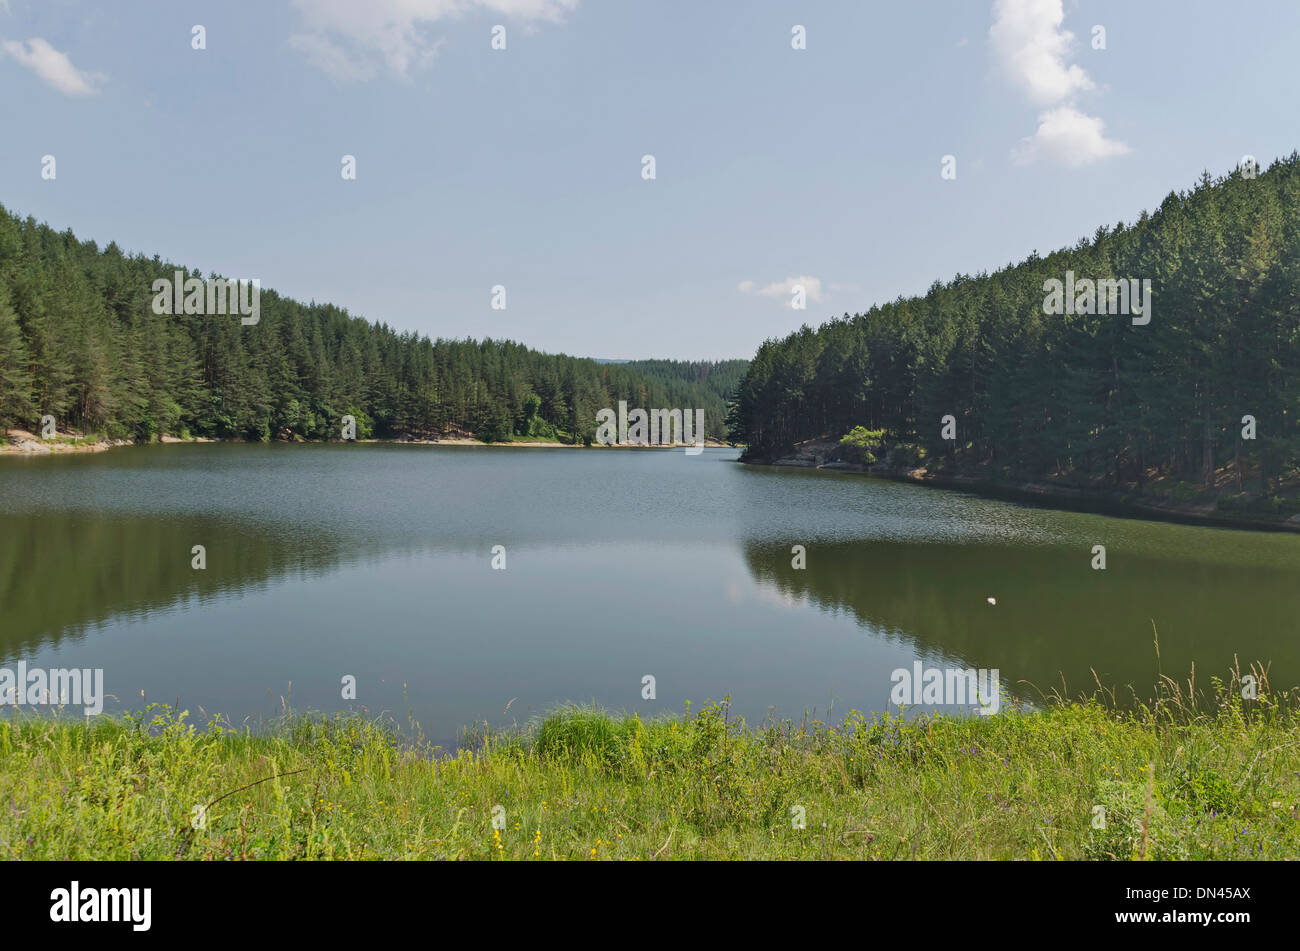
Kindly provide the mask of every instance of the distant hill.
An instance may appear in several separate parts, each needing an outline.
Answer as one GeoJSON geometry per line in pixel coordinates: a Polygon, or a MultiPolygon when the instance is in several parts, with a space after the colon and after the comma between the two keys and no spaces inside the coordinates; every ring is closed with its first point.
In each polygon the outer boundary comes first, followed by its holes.
{"type": "Polygon", "coordinates": [[[1277,496],[1284,485],[1300,486],[1300,152],[1261,171],[1240,169],[1217,179],[1207,173],[1188,191],[1169,194],[1153,213],[1142,212],[1133,223],[1099,227],[1092,238],[1042,257],[1036,254],[992,274],[960,275],[918,297],[900,299],[762,344],[738,387],[732,432],[755,460],[777,458],[808,438],[844,436],[857,426],[882,461],[993,480],[1057,481],[1108,492],[1162,493],[1184,502],[1204,500],[1283,513],[1300,507],[1277,496]]]}
{"type": "Polygon", "coordinates": [[[677,382],[700,386],[707,392],[714,394],[725,403],[736,391],[748,368],[749,360],[734,359],[715,362],[705,361],[647,360],[623,361],[624,368],[648,378],[667,383],[677,382]]]}
{"type": "MultiPolygon", "coordinates": [[[[363,320],[332,304],[303,303],[261,288],[256,322],[231,302],[218,300],[214,314],[156,314],[154,282],[202,278],[201,272],[94,243],[0,209],[0,428],[18,426],[38,431],[41,416],[53,415],[59,427],[142,441],[167,434],[251,439],[339,437],[342,416],[355,416],[358,436],[397,437],[471,432],[483,438],[592,439],[598,411],[623,401],[646,408],[704,408],[707,436],[725,440],[726,398],[742,361],[715,364],[609,361],[542,353],[512,341],[433,339],[363,320]]],[[[200,288],[194,298],[203,310],[209,304],[200,288]]]]}

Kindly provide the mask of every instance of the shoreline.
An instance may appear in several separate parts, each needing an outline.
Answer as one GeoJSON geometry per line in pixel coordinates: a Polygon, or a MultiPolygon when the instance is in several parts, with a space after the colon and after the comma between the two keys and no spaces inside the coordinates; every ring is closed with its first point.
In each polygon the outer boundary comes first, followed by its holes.
{"type": "Polygon", "coordinates": [[[751,726],[730,716],[728,701],[704,704],[697,713],[646,718],[565,704],[533,724],[477,729],[454,751],[408,741],[392,723],[363,714],[286,714],[268,733],[200,728],[174,707],[150,707],[144,728],[119,719],[0,718],[0,745],[11,752],[0,766],[0,782],[14,807],[0,813],[0,850],[9,859],[225,860],[410,859],[533,860],[656,859],[1286,859],[1300,846],[1299,721],[1286,693],[1265,695],[1274,716],[1246,715],[1240,671],[1229,671],[1230,682],[1202,700],[1166,695],[1169,713],[1115,710],[1086,698],[989,716],[904,718],[850,713],[837,724],[775,720],[751,726]],[[1111,822],[1096,828],[1088,819],[1093,803],[1103,807],[1111,822]],[[1231,778],[1257,769],[1257,783],[1241,789],[1231,778]],[[54,793],[74,776],[76,796],[54,793]],[[951,818],[938,824],[920,802],[951,818]],[[1266,746],[1276,752],[1261,762],[1256,751],[1266,746]],[[195,825],[192,804],[205,804],[195,825]]]}
{"type": "MultiPolygon", "coordinates": [[[[0,456],[8,455],[29,457],[65,453],[86,453],[101,452],[122,447],[205,443],[260,444],[251,440],[164,436],[153,442],[140,442],[122,439],[88,441],[85,436],[65,431],[46,441],[24,430],[11,429],[0,442],[0,456]]],[[[508,442],[486,442],[469,436],[453,436],[441,439],[377,438],[349,440],[361,444],[433,446],[469,446],[507,448],[622,449],[682,449],[695,445],[682,443],[655,445],[565,443],[557,441],[524,440],[508,442]]],[[[345,442],[343,440],[274,439],[262,444],[312,444],[323,445],[345,442]]],[[[739,448],[716,440],[706,440],[703,448],[739,448]]]]}
{"type": "Polygon", "coordinates": [[[1109,495],[1085,488],[1030,482],[1001,482],[976,476],[933,474],[923,467],[913,468],[870,467],[849,463],[816,463],[796,454],[777,460],[740,460],[747,465],[814,469],[821,471],[848,473],[925,487],[967,492],[974,495],[1032,504],[1039,507],[1127,518],[1137,518],[1200,526],[1300,534],[1300,515],[1282,516],[1254,516],[1221,511],[1212,503],[1180,503],[1162,500],[1134,498],[1130,495],[1109,495]]]}
{"type": "MultiPolygon", "coordinates": [[[[1300,534],[1300,516],[1255,516],[1220,511],[1211,503],[1181,503],[1104,494],[1086,488],[1029,482],[1001,482],[976,476],[933,474],[923,467],[903,469],[845,463],[817,463],[803,454],[772,460],[738,460],[745,465],[811,469],[854,474],[920,486],[967,492],[975,495],[1032,504],[1046,508],[1132,518],[1143,518],[1191,525],[1300,534]]],[[[164,436],[155,442],[143,443],[122,439],[88,441],[80,434],[64,432],[47,441],[26,431],[13,428],[0,440],[0,456],[36,457],[62,453],[92,453],[130,446],[227,443],[254,444],[251,440],[164,436]]],[[[510,448],[533,448],[655,450],[687,448],[690,444],[648,445],[615,444],[605,445],[533,440],[506,442],[487,442],[461,435],[438,439],[389,438],[353,440],[360,444],[510,448]]],[[[267,443],[327,445],[343,440],[276,439],[267,443]]],[[[705,440],[704,449],[742,448],[713,440],[705,440]]]]}
{"type": "Polygon", "coordinates": [[[182,438],[171,436],[162,436],[154,443],[138,443],[132,440],[118,439],[101,439],[89,440],[84,435],[67,431],[58,433],[50,439],[43,439],[21,429],[11,429],[4,433],[0,433],[0,455],[43,456],[58,453],[93,453],[126,446],[160,444],[177,444],[208,443],[218,441],[203,437],[182,438]]]}
{"type": "Polygon", "coordinates": [[[1277,532],[1300,533],[1300,516],[1255,517],[1218,511],[1211,503],[1188,504],[1151,500],[1140,500],[1122,496],[1095,495],[1087,489],[1038,483],[1001,483],[970,476],[948,476],[929,474],[923,470],[868,471],[863,474],[898,482],[968,492],[976,495],[1037,504],[1041,507],[1121,517],[1140,518],[1202,526],[1277,532]]]}
{"type": "MultiPolygon", "coordinates": [[[[452,437],[438,440],[396,439],[378,439],[356,440],[358,442],[380,444],[439,446],[469,446],[510,448],[514,447],[540,448],[593,449],[599,450],[608,449],[679,449],[693,447],[695,444],[679,443],[649,445],[627,444],[593,444],[566,443],[555,441],[539,441],[485,442],[471,437],[452,437]]],[[[728,444],[706,439],[702,448],[740,448],[728,444]]],[[[308,440],[305,442],[323,442],[308,440]]]]}

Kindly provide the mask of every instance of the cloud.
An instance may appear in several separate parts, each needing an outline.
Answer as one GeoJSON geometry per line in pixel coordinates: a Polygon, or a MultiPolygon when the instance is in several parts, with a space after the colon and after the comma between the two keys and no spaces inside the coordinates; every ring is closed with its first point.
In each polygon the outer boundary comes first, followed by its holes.
{"type": "Polygon", "coordinates": [[[25,42],[5,41],[2,46],[3,51],[55,89],[69,96],[91,96],[99,94],[98,87],[108,78],[103,74],[83,71],[76,68],[66,54],[55,49],[45,39],[33,38],[25,42]]]}
{"type": "Polygon", "coordinates": [[[375,77],[382,68],[399,78],[430,64],[443,40],[430,36],[430,28],[440,21],[474,12],[487,12],[529,24],[540,22],[558,22],[578,5],[578,0],[370,0],[363,4],[350,0],[291,0],[300,20],[300,29],[289,37],[289,44],[315,66],[342,81],[364,81],[375,77]]]}
{"type": "MultiPolygon", "coordinates": [[[[792,298],[797,285],[804,289],[806,299],[816,303],[822,301],[822,282],[820,278],[805,275],[796,277],[788,277],[783,281],[771,283],[759,289],[754,281],[746,280],[739,283],[736,288],[742,293],[748,294],[755,293],[767,297],[775,297],[792,298]]],[[[785,300],[786,306],[791,306],[791,300],[785,300]]]]}
{"type": "Polygon", "coordinates": [[[1031,104],[1050,107],[1039,113],[1037,131],[1011,152],[1014,163],[1023,165],[1045,160],[1073,168],[1131,152],[1125,143],[1105,137],[1103,119],[1080,112],[1073,101],[1077,95],[1096,89],[1096,85],[1081,66],[1066,63],[1075,36],[1062,28],[1064,17],[1062,0],[995,0],[993,8],[994,23],[988,32],[992,51],[1006,75],[1024,91],[1031,104]]]}
{"type": "Polygon", "coordinates": [[[1073,34],[1062,29],[1063,15],[1062,0],[995,0],[993,24],[989,32],[993,52],[1006,74],[1025,91],[1035,105],[1046,105],[1059,102],[1078,92],[1094,89],[1095,84],[1080,66],[1064,62],[1073,40],[1073,34]]]}
{"type": "Polygon", "coordinates": [[[1106,138],[1103,119],[1088,116],[1067,105],[1048,110],[1040,114],[1038,128],[1035,135],[1025,138],[1012,155],[1017,164],[1030,164],[1040,159],[1046,159],[1071,167],[1083,166],[1110,157],[1130,153],[1129,147],[1122,142],[1106,138]]]}
{"type": "Polygon", "coordinates": [[[365,81],[374,77],[376,71],[372,64],[361,61],[354,61],[345,51],[321,34],[294,34],[289,37],[290,46],[304,56],[310,64],[339,80],[348,81],[365,81]]]}

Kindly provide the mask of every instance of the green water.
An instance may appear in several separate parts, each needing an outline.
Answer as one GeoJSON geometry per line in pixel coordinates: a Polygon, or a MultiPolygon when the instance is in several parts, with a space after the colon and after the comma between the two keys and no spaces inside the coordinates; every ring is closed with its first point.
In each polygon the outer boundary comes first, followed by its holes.
{"type": "Polygon", "coordinates": [[[110,713],[158,699],[241,722],[293,708],[384,712],[447,743],[471,722],[508,726],[570,699],[650,715],[732,695],[733,712],[749,718],[889,708],[892,671],[913,664],[998,669],[1004,688],[1026,699],[1053,687],[1074,695],[1100,681],[1148,692],[1158,670],[1151,625],[1158,626],[1163,671],[1204,684],[1239,660],[1270,662],[1274,687],[1300,681],[1300,536],[1204,528],[1049,510],[843,474],[740,466],[733,451],[601,451],[360,445],[210,445],[126,448],[98,454],[0,459],[0,665],[103,668],[110,713]],[[1093,545],[1106,546],[1107,569],[1091,568],[1093,545]],[[806,569],[791,567],[793,545],[806,547],[806,569]],[[206,548],[206,570],[191,568],[195,544],[206,548]],[[342,697],[344,676],[356,677],[356,700],[342,697]],[[506,569],[491,568],[496,545],[505,547],[506,569]],[[642,697],[645,676],[654,676],[655,699],[642,697]]]}

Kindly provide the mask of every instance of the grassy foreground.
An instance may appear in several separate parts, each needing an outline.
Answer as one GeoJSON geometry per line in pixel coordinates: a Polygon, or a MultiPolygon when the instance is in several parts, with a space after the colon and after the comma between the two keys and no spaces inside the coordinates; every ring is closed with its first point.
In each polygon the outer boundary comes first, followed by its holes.
{"type": "Polygon", "coordinates": [[[571,707],[514,734],[479,739],[478,748],[443,757],[378,723],[352,718],[289,717],[267,734],[250,734],[215,725],[197,730],[182,712],[154,706],[139,717],[84,723],[13,716],[0,723],[0,857],[28,859],[590,859],[785,858],[814,859],[1295,858],[1300,855],[1300,722],[1287,696],[1242,701],[1236,675],[1204,711],[1167,680],[1156,703],[1122,714],[1103,702],[1049,703],[1042,711],[924,720],[852,715],[841,725],[778,723],[751,729],[728,719],[725,704],[709,706],[693,717],[645,721],[571,707]]]}

